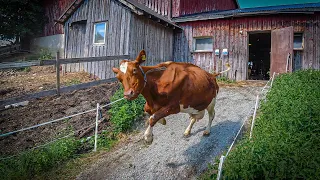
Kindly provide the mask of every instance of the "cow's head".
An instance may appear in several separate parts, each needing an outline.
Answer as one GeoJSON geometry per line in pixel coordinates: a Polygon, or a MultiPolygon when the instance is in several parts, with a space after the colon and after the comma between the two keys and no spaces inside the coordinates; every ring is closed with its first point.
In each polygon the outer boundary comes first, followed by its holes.
{"type": "Polygon", "coordinates": [[[123,60],[120,64],[120,68],[112,68],[113,72],[117,74],[116,76],[117,78],[122,84],[124,88],[124,97],[129,100],[133,100],[136,99],[143,89],[145,85],[145,82],[144,75],[140,66],[146,59],[146,54],[144,50],[141,50],[138,56],[137,56],[136,60],[132,61],[123,60]]]}

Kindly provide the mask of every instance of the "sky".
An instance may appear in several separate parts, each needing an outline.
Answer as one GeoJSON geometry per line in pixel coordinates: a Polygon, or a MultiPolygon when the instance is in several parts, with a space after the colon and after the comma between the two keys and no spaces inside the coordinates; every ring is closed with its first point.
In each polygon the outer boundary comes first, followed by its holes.
{"type": "Polygon", "coordinates": [[[281,5],[296,4],[313,3],[320,3],[320,0],[238,0],[241,9],[242,8],[260,7],[267,6],[274,6],[281,5]]]}

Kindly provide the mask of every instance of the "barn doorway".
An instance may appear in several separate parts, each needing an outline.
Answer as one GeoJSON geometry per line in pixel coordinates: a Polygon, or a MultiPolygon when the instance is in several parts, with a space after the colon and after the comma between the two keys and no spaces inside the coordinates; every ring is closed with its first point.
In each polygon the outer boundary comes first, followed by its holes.
{"type": "Polygon", "coordinates": [[[250,33],[249,36],[249,51],[248,70],[248,74],[247,79],[252,80],[265,80],[269,79],[270,69],[270,63],[271,41],[271,32],[265,32],[261,33],[250,33]]]}

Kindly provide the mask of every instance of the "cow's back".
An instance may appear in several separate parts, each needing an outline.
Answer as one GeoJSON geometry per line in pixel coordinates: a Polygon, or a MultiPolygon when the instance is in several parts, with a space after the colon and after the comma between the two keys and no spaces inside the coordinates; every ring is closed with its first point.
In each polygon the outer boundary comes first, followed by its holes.
{"type": "Polygon", "coordinates": [[[176,63],[172,62],[172,63],[166,65],[167,69],[163,73],[157,82],[158,90],[159,94],[166,94],[171,99],[179,100],[178,101],[185,106],[191,106],[196,109],[201,110],[205,109],[216,95],[218,88],[215,79],[211,74],[192,64],[186,63],[176,63]]]}

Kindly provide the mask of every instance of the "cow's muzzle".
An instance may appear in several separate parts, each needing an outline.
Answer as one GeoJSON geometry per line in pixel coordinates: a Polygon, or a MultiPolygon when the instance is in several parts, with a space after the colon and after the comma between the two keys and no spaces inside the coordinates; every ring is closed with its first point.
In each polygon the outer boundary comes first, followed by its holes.
{"type": "Polygon", "coordinates": [[[133,90],[132,89],[128,89],[130,90],[124,92],[124,97],[129,100],[131,100],[135,99],[135,94],[133,90]]]}

